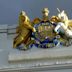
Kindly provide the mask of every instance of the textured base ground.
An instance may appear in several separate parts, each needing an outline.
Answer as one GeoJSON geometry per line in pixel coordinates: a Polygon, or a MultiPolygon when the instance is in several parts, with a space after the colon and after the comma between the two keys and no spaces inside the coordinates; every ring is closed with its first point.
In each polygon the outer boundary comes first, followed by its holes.
{"type": "Polygon", "coordinates": [[[18,49],[14,49],[12,48],[13,38],[15,36],[11,35],[8,35],[7,37],[7,33],[4,33],[0,34],[0,71],[3,72],[1,71],[13,70],[17,70],[21,69],[20,70],[22,69],[26,70],[24,69],[30,70],[28,69],[32,70],[30,69],[35,69],[36,72],[37,68],[39,69],[37,70],[43,70],[44,69],[45,71],[46,67],[47,69],[52,69],[54,66],[56,69],[59,67],[56,65],[61,65],[60,68],[64,68],[61,66],[66,64],[66,67],[68,62],[69,69],[71,66],[72,68],[72,63],[71,65],[72,61],[72,58],[71,60],[72,56],[72,46],[66,48],[64,47],[58,47],[51,49],[47,49],[35,48],[33,47],[32,49],[25,51],[19,51],[18,49]],[[63,59],[59,59],[60,56],[61,58],[61,55],[63,59]],[[49,67],[53,66],[52,68],[49,67]],[[65,60],[64,58],[65,55],[65,60]],[[49,66],[47,67],[45,66],[49,66]],[[57,59],[54,59],[55,58],[57,59]],[[41,67],[43,68],[40,68],[41,67]]]}
{"type": "Polygon", "coordinates": [[[31,60],[29,61],[33,60],[31,61],[36,60],[42,60],[49,59],[47,60],[60,59],[72,59],[72,48],[70,47],[65,48],[67,47],[62,47],[62,48],[60,47],[56,48],[58,47],[54,48],[50,49],[52,48],[46,49],[37,48],[33,47],[33,48],[27,51],[11,52],[9,52],[8,61],[12,62],[13,60],[13,62],[16,61],[27,61],[31,60]]]}

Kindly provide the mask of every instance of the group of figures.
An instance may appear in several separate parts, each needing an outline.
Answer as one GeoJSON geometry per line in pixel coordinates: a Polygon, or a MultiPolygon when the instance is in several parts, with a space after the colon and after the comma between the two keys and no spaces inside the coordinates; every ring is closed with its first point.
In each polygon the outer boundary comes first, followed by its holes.
{"type": "Polygon", "coordinates": [[[52,48],[58,46],[65,46],[67,47],[71,45],[72,43],[72,20],[68,19],[68,17],[65,11],[64,10],[60,11],[57,7],[57,9],[59,13],[58,13],[56,17],[56,15],[51,17],[51,18],[48,17],[49,13],[49,12],[48,8],[43,8],[42,13],[43,14],[42,19],[38,18],[35,18],[32,22],[26,14],[25,11],[21,11],[19,15],[19,24],[16,30],[17,35],[14,39],[13,44],[13,48],[17,48],[22,50],[26,50],[30,48],[32,48],[32,46],[36,46],[38,48],[52,48]]]}

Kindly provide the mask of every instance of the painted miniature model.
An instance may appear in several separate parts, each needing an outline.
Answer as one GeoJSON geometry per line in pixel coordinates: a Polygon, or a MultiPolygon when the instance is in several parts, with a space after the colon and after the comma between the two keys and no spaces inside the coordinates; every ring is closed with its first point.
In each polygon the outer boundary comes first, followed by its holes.
{"type": "Polygon", "coordinates": [[[17,35],[14,39],[13,44],[13,48],[17,48],[27,50],[25,49],[32,48],[33,45],[37,47],[38,48],[50,48],[61,45],[66,46],[67,46],[67,42],[69,46],[70,45],[72,44],[71,42],[72,38],[72,20],[69,20],[67,15],[64,11],[60,12],[60,10],[58,16],[52,16],[50,20],[49,17],[49,12],[48,8],[43,8],[42,13],[42,19],[38,18],[36,18],[31,22],[29,18],[24,11],[21,11],[20,15],[19,16],[19,26],[18,26],[16,31],[17,35]]]}
{"type": "Polygon", "coordinates": [[[20,15],[19,16],[19,26],[18,26],[16,31],[17,33],[17,35],[14,39],[13,44],[13,48],[16,48],[22,44],[26,44],[24,45],[23,49],[27,48],[25,46],[26,45],[27,45],[30,40],[31,34],[31,33],[36,31],[34,27],[32,27],[31,23],[29,18],[24,11],[21,11],[20,15]]]}

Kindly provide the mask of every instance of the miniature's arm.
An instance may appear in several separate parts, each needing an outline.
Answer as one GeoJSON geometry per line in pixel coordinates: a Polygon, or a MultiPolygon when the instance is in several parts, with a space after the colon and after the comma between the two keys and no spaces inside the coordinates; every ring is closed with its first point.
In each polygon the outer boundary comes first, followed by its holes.
{"type": "Polygon", "coordinates": [[[36,32],[35,28],[33,27],[28,23],[24,23],[24,27],[28,29],[30,29],[34,32],[36,32]]]}
{"type": "Polygon", "coordinates": [[[36,32],[35,28],[31,25],[33,24],[31,23],[29,18],[27,17],[29,16],[25,16],[25,20],[23,24],[24,27],[28,29],[30,29],[34,32],[36,32]]]}
{"type": "Polygon", "coordinates": [[[33,27],[35,23],[36,24],[39,23],[41,20],[39,18],[35,18],[31,23],[29,19],[26,15],[26,18],[24,22],[24,26],[29,29],[30,29],[34,32],[36,32],[35,28],[33,27]]]}

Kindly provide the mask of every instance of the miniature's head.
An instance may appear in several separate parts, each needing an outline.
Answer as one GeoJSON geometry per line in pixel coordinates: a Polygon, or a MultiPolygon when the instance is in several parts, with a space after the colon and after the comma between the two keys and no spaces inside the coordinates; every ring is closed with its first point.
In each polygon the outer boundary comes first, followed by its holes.
{"type": "Polygon", "coordinates": [[[22,10],[20,14],[20,15],[25,16],[26,15],[25,11],[22,10]]]}
{"type": "Polygon", "coordinates": [[[19,15],[19,20],[24,21],[25,19],[26,14],[25,11],[22,10],[19,15]]]}
{"type": "Polygon", "coordinates": [[[58,14],[58,17],[62,20],[60,21],[64,21],[64,22],[68,20],[68,17],[64,10],[58,14]]]}
{"type": "Polygon", "coordinates": [[[43,14],[43,16],[48,16],[49,12],[48,8],[43,8],[42,12],[43,14]]]}
{"type": "Polygon", "coordinates": [[[19,21],[22,21],[24,23],[29,23],[30,21],[30,20],[25,11],[22,10],[20,13],[19,17],[19,21]]]}

